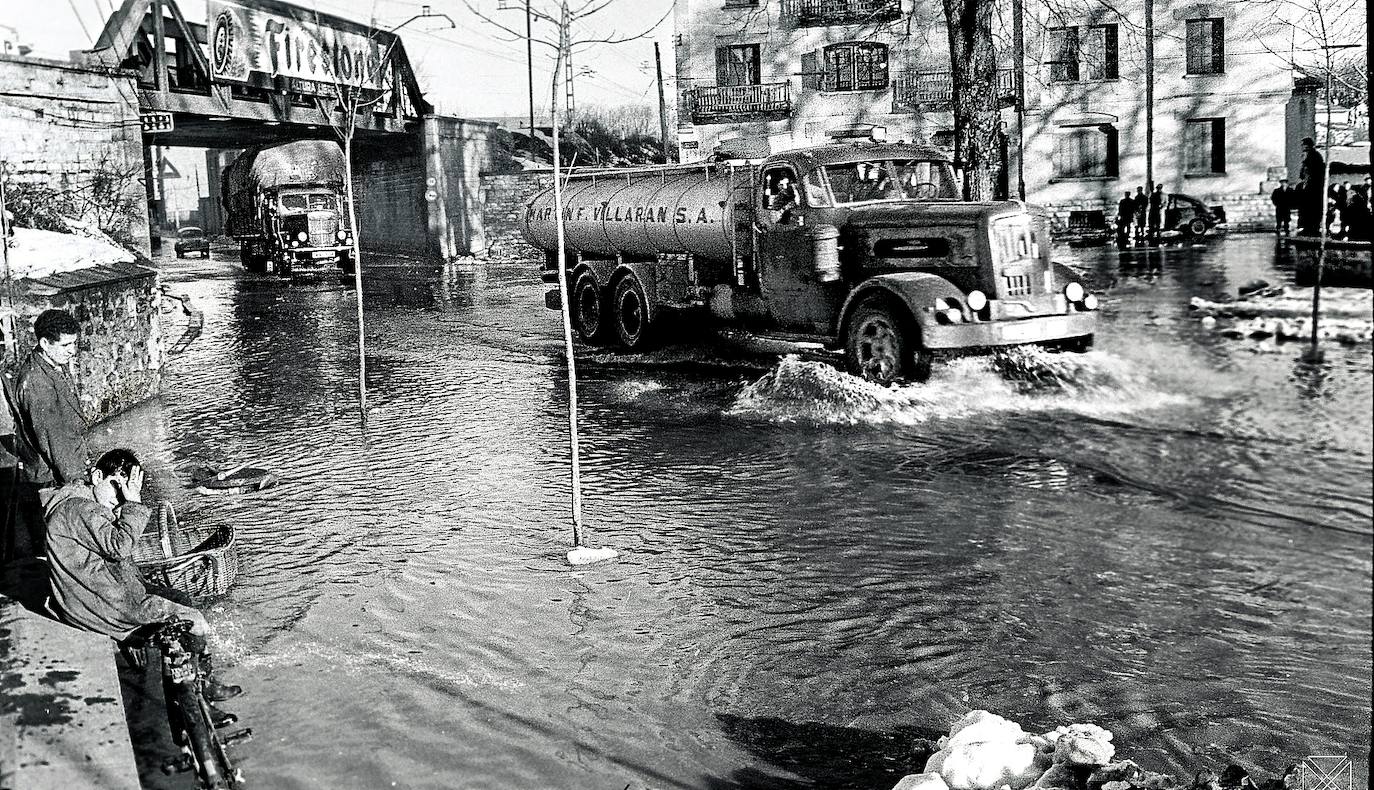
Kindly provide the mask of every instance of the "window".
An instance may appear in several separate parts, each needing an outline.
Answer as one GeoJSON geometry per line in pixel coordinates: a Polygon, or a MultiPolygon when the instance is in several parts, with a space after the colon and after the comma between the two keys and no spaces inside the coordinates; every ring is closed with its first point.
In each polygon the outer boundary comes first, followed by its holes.
{"type": "Polygon", "coordinates": [[[1053,57],[1050,61],[1050,80],[1055,81],[1077,81],[1079,77],[1079,39],[1077,27],[1050,28],[1050,51],[1053,57]]]}
{"type": "Polygon", "coordinates": [[[825,89],[835,91],[880,90],[889,86],[887,45],[875,43],[846,43],[825,47],[824,52],[825,66],[824,71],[825,89]]]}
{"type": "Polygon", "coordinates": [[[1053,156],[1053,172],[1055,178],[1112,178],[1118,175],[1118,132],[1113,126],[1095,126],[1073,127],[1062,130],[1056,138],[1053,156]]]}
{"type": "Polygon", "coordinates": [[[718,47],[716,52],[717,86],[727,86],[755,85],[760,84],[760,52],[758,44],[718,47]]]}
{"type": "Polygon", "coordinates": [[[1184,133],[1184,165],[1186,174],[1218,174],[1225,173],[1225,120],[1220,118],[1212,119],[1191,119],[1186,122],[1184,133]]]}
{"type": "Polygon", "coordinates": [[[1052,81],[1104,80],[1119,78],[1117,24],[1106,24],[1081,27],[1063,27],[1050,29],[1051,72],[1050,77],[1052,81]]]}
{"type": "Polygon", "coordinates": [[[1186,26],[1186,74],[1218,74],[1224,72],[1224,31],[1223,20],[1219,18],[1187,19],[1186,26]]]}

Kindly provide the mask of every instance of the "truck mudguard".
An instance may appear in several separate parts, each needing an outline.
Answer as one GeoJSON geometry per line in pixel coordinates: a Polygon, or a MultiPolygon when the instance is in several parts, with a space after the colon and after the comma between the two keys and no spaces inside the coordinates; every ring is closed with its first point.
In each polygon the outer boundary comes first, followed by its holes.
{"type": "Polygon", "coordinates": [[[923,329],[935,322],[934,311],[936,300],[947,297],[955,299],[957,304],[963,304],[964,294],[951,282],[937,275],[921,272],[896,272],[871,277],[858,285],[848,296],[844,302],[840,314],[841,318],[835,335],[844,338],[853,309],[867,298],[876,294],[886,295],[905,305],[918,326],[923,329]]]}

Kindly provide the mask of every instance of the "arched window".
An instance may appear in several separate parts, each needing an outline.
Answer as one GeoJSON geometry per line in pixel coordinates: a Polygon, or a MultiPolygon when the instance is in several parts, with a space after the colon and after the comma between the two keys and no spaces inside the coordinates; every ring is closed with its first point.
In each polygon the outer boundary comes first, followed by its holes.
{"type": "Polygon", "coordinates": [[[839,91],[879,90],[887,88],[889,83],[888,66],[888,47],[882,43],[850,42],[828,46],[824,50],[824,74],[826,90],[839,91]]]}

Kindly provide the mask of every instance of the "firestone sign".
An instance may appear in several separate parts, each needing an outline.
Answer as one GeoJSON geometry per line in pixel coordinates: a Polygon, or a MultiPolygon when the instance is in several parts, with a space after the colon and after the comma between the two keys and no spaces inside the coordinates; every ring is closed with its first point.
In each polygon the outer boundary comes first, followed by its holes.
{"type": "Polygon", "coordinates": [[[250,83],[255,75],[344,84],[356,87],[381,90],[384,71],[381,66],[384,47],[368,36],[333,28],[301,9],[302,18],[265,10],[249,3],[230,0],[208,0],[209,42],[212,77],[218,81],[250,83]]]}

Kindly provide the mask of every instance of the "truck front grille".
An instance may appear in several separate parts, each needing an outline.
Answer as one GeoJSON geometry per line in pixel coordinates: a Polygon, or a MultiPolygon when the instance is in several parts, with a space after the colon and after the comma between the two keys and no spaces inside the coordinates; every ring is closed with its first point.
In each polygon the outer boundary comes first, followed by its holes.
{"type": "Polygon", "coordinates": [[[339,221],[337,216],[310,216],[308,226],[309,245],[314,246],[333,246],[336,240],[336,234],[339,228],[339,221]]]}
{"type": "Polygon", "coordinates": [[[1030,274],[1020,274],[1018,275],[1008,275],[1004,277],[1004,295],[1009,297],[1026,296],[1033,293],[1032,278],[1030,274]]]}

